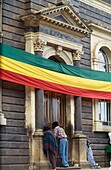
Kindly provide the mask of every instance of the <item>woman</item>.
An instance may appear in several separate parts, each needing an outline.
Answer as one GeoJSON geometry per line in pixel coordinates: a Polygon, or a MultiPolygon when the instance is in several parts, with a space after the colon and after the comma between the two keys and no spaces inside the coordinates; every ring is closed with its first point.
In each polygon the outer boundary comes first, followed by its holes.
{"type": "Polygon", "coordinates": [[[55,138],[53,133],[50,127],[48,126],[44,126],[43,130],[44,134],[43,139],[43,149],[44,153],[49,160],[52,166],[52,169],[55,170],[56,170],[56,159],[57,149],[57,145],[56,138],[55,138]]]}

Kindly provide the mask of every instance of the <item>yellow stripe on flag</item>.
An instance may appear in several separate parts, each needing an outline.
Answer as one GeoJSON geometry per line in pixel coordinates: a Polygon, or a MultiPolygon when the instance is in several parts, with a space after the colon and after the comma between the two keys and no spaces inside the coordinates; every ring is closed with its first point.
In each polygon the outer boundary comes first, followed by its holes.
{"type": "Polygon", "coordinates": [[[111,82],[106,82],[94,80],[82,78],[74,76],[72,76],[56,72],[45,69],[38,67],[27,64],[14,60],[7,58],[3,56],[1,56],[1,63],[0,68],[6,70],[10,71],[23,75],[42,80],[58,84],[74,87],[86,89],[91,90],[102,91],[107,92],[111,92],[111,82]]]}

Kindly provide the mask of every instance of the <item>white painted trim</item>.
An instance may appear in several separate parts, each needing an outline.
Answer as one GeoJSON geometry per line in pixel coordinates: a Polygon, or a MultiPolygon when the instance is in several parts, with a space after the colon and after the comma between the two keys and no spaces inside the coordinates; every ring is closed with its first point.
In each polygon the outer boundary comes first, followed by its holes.
{"type": "Polygon", "coordinates": [[[94,122],[93,131],[96,132],[94,131],[99,132],[110,132],[111,130],[111,126],[108,126],[102,125],[101,121],[96,121],[94,122]]]}
{"type": "Polygon", "coordinates": [[[107,13],[111,14],[111,5],[107,3],[100,0],[79,0],[82,2],[93,7],[103,11],[107,13]]]}
{"type": "Polygon", "coordinates": [[[94,58],[96,58],[96,56],[97,56],[100,49],[100,48],[105,47],[107,47],[111,52],[111,43],[107,41],[103,40],[104,41],[101,41],[97,43],[95,48],[94,51],[94,58]]]}
{"type": "MultiPolygon", "coordinates": [[[[111,35],[111,31],[106,28],[103,28],[102,26],[91,23],[90,26],[93,31],[91,35],[91,60],[92,64],[91,64],[93,69],[96,69],[97,64],[96,60],[97,62],[97,55],[101,47],[105,48],[105,49],[109,55],[110,57],[111,51],[111,41],[110,39],[111,35]]],[[[103,132],[107,132],[111,131],[111,126],[107,126],[103,125],[101,121],[99,119],[98,111],[97,106],[98,100],[96,99],[97,100],[93,100],[93,111],[92,109],[93,113],[93,131],[103,132]]]]}
{"type": "MultiPolygon", "coordinates": [[[[107,34],[111,34],[111,29],[110,31],[109,27],[103,27],[102,24],[101,26],[99,22],[98,25],[93,23],[89,23],[91,24],[88,24],[91,28],[93,30],[92,34],[94,34],[94,30],[100,30],[106,32],[107,34]]],[[[96,35],[96,34],[95,33],[95,35],[96,35]]]]}

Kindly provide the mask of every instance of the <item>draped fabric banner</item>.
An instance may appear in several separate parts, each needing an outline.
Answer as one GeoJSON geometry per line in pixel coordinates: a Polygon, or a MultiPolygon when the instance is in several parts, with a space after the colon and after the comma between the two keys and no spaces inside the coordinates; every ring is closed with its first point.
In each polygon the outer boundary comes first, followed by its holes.
{"type": "Polygon", "coordinates": [[[111,73],[97,71],[89,69],[72,66],[55,62],[27,52],[11,47],[1,43],[0,46],[0,79],[24,85],[51,91],[66,94],[77,96],[92,98],[111,99],[111,73]]]}

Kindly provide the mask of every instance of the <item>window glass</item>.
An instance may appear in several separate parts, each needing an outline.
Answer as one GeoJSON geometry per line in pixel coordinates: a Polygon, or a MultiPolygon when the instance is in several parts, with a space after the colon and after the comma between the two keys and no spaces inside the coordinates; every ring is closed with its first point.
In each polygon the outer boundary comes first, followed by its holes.
{"type": "Polygon", "coordinates": [[[97,66],[97,70],[106,72],[107,70],[107,73],[109,69],[108,68],[108,59],[106,54],[101,48],[98,53],[97,59],[98,63],[97,66]]]}

